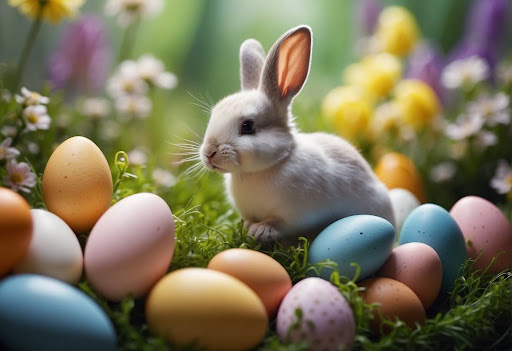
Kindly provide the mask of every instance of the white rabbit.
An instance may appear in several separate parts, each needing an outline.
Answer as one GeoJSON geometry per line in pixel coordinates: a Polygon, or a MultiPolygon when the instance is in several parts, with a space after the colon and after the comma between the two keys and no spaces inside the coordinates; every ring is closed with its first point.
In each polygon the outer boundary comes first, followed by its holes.
{"type": "Polygon", "coordinates": [[[369,165],[355,148],[342,138],[324,133],[301,134],[295,127],[290,107],[293,99],[301,90],[309,73],[312,43],[312,32],[308,26],[298,26],[285,33],[272,47],[266,59],[261,44],[253,39],[246,40],[240,47],[241,79],[241,91],[223,99],[214,106],[200,151],[201,160],[209,168],[225,174],[225,185],[229,197],[240,213],[252,236],[263,241],[281,238],[285,235],[293,235],[308,226],[320,224],[324,227],[336,220],[353,214],[370,214],[382,217],[393,223],[394,217],[388,191],[375,175],[369,165]]]}

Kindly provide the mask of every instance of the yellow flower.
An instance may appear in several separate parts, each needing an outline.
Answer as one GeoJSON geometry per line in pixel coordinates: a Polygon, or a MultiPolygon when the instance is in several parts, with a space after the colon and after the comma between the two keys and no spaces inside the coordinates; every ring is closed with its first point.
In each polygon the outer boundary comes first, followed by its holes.
{"type": "Polygon", "coordinates": [[[398,58],[388,53],[382,53],[367,56],[359,62],[348,66],[344,72],[344,81],[349,85],[355,85],[365,90],[367,93],[376,98],[381,98],[386,96],[392,89],[401,75],[401,64],[398,58]]]}
{"type": "Polygon", "coordinates": [[[83,4],[86,0],[9,0],[9,6],[18,7],[21,13],[31,18],[37,18],[40,13],[42,18],[49,21],[54,24],[59,22],[63,17],[71,17],[75,15],[77,11],[83,4]]]}
{"type": "Polygon", "coordinates": [[[384,9],[379,16],[376,32],[376,39],[380,48],[384,51],[399,56],[407,55],[413,48],[418,40],[419,34],[419,30],[415,18],[406,8],[399,6],[392,6],[384,9]]]}
{"type": "Polygon", "coordinates": [[[365,132],[372,114],[372,106],[371,101],[361,89],[355,86],[341,86],[328,93],[323,103],[323,113],[329,124],[332,125],[338,134],[349,139],[354,139],[363,136],[365,132]]]}
{"type": "Polygon", "coordinates": [[[402,112],[401,114],[403,122],[417,130],[421,129],[431,124],[431,123],[440,111],[440,105],[437,96],[430,86],[422,81],[412,79],[410,80],[404,80],[398,83],[395,89],[395,98],[394,102],[399,106],[402,112]]]}

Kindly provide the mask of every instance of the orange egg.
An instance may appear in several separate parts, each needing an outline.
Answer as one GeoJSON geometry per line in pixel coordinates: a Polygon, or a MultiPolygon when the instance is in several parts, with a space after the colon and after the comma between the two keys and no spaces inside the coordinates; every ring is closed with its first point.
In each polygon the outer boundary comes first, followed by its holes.
{"type": "Polygon", "coordinates": [[[291,289],[292,285],[291,279],[282,265],[274,259],[260,252],[246,249],[230,249],[217,254],[210,262],[207,268],[226,273],[240,280],[251,288],[260,298],[264,304],[270,318],[275,315],[280,304],[287,292],[291,289]]]}
{"type": "Polygon", "coordinates": [[[381,158],[375,168],[375,172],[378,178],[386,185],[388,189],[400,188],[408,190],[416,196],[421,203],[425,202],[423,185],[421,177],[413,162],[405,155],[398,153],[388,153],[381,158]]]}
{"type": "MultiPolygon", "coordinates": [[[[365,303],[370,304],[377,303],[381,305],[375,312],[375,316],[373,328],[378,331],[381,323],[379,310],[385,318],[393,320],[397,318],[407,324],[409,327],[414,328],[416,323],[422,324],[426,317],[425,311],[421,302],[417,295],[411,289],[401,282],[387,278],[380,277],[378,278],[371,278],[358,283],[359,286],[366,288],[361,294],[365,303]]],[[[386,327],[382,331],[387,332],[386,327]]]]}
{"type": "Polygon", "coordinates": [[[15,192],[5,188],[0,187],[0,277],[9,272],[28,250],[32,236],[33,223],[29,205],[25,199],[15,192]]]}
{"type": "Polygon", "coordinates": [[[58,146],[49,159],[43,174],[42,188],[44,200],[48,210],[63,219],[75,233],[84,232],[90,230],[102,214],[109,208],[113,190],[112,178],[109,166],[101,150],[90,140],[84,137],[77,136],[68,139],[58,146]]]}

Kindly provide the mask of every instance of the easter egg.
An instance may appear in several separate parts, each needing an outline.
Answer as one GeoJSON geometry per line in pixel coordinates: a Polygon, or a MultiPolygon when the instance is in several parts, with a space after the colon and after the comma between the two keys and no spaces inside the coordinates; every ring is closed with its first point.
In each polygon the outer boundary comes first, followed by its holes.
{"type": "Polygon", "coordinates": [[[14,273],[32,273],[44,275],[59,279],[71,284],[77,283],[82,275],[83,261],[83,257],[82,250],[76,236],[69,226],[61,219],[52,213],[41,209],[31,209],[33,220],[33,237],[30,243],[28,250],[14,268],[14,273]]]}
{"type": "Polygon", "coordinates": [[[98,221],[91,232],[85,247],[84,263],[87,278],[93,287],[106,298],[112,301],[119,301],[129,295],[136,298],[145,295],[158,280],[166,273],[172,258],[174,249],[175,233],[174,221],[172,213],[165,201],[156,195],[149,193],[140,193],[124,198],[109,209],[98,221]]]}
{"type": "MultiPolygon", "coordinates": [[[[337,267],[340,275],[352,278],[356,272],[356,268],[350,265],[356,262],[360,267],[360,272],[359,279],[363,279],[369,276],[379,269],[387,259],[393,248],[395,233],[393,226],[386,220],[380,217],[369,215],[354,215],[339,220],[335,222],[322,231],[312,243],[309,250],[309,263],[314,264],[324,260],[329,259],[337,263],[337,267]]],[[[328,280],[332,272],[331,268],[321,270],[321,277],[328,280]]]]}
{"type": "Polygon", "coordinates": [[[425,310],[430,307],[437,297],[441,287],[442,277],[442,267],[440,259],[435,250],[425,244],[416,242],[412,242],[399,246],[394,249],[386,262],[377,273],[377,276],[390,278],[399,281],[409,287],[419,298],[425,310]]]}
{"type": "Polygon", "coordinates": [[[154,286],[146,302],[146,318],[151,330],[170,342],[179,346],[183,346],[193,343],[199,347],[209,350],[230,351],[248,350],[258,345],[264,337],[268,326],[268,317],[265,307],[260,299],[253,290],[239,280],[225,273],[203,268],[186,268],[169,273],[154,286]]]}
{"type": "Polygon", "coordinates": [[[351,350],[355,335],[355,322],[353,313],[348,303],[336,287],[330,283],[320,278],[311,277],[298,282],[286,295],[279,309],[276,327],[278,336],[283,343],[292,342],[307,341],[311,350],[339,350],[342,344],[344,350],[351,350]]]}
{"type": "Polygon", "coordinates": [[[43,174],[42,189],[44,200],[48,210],[54,213],[62,219],[77,233],[90,230],[99,218],[108,208],[110,204],[113,190],[112,177],[107,161],[99,148],[89,139],[79,136],[75,136],[65,141],[56,148],[49,159],[43,174]]]}
{"type": "Polygon", "coordinates": [[[87,351],[92,350],[107,351],[116,349],[116,336],[112,323],[100,307],[91,299],[81,291],[57,279],[33,274],[23,274],[9,277],[0,282],[0,338],[8,349],[17,350],[87,351]]]}
{"type": "Polygon", "coordinates": [[[487,268],[494,257],[500,254],[495,263],[489,269],[489,273],[497,273],[512,267],[512,227],[501,211],[492,203],[482,198],[474,196],[468,196],[459,200],[452,208],[450,213],[461,229],[463,235],[466,240],[466,247],[469,258],[475,259],[483,252],[475,263],[474,268],[479,270],[483,270],[487,268]]]}
{"type": "Polygon", "coordinates": [[[380,159],[375,168],[375,173],[380,180],[386,185],[388,189],[401,188],[407,190],[413,194],[420,202],[424,202],[424,191],[421,177],[413,162],[405,155],[398,153],[387,153],[380,159]]]}
{"type": "MultiPolygon", "coordinates": [[[[411,289],[401,282],[388,278],[380,277],[367,279],[357,284],[365,289],[361,294],[364,301],[368,304],[378,303],[380,306],[374,313],[375,318],[373,324],[374,330],[379,330],[381,321],[379,310],[386,319],[395,320],[396,318],[402,321],[413,329],[417,323],[422,324],[426,317],[425,311],[420,300],[411,289]]],[[[386,332],[386,328],[384,328],[383,332],[386,332]]]]}
{"type": "MultiPolygon", "coordinates": [[[[389,191],[389,194],[394,213],[396,233],[399,234],[401,228],[405,220],[412,210],[419,206],[420,204],[416,197],[409,191],[404,189],[398,188],[394,188],[389,191]]],[[[400,235],[397,235],[396,241],[398,241],[400,235]]]]}
{"type": "Polygon", "coordinates": [[[28,250],[32,236],[33,230],[33,223],[29,205],[23,197],[15,192],[0,186],[0,277],[9,272],[28,250]]]}
{"type": "Polygon", "coordinates": [[[282,300],[286,294],[292,287],[292,283],[288,274],[282,265],[274,259],[258,251],[237,248],[224,251],[214,256],[208,265],[208,268],[228,274],[240,280],[251,288],[260,298],[264,304],[270,317],[274,316],[282,300]]]}
{"type": "Polygon", "coordinates": [[[460,229],[456,222],[448,212],[440,206],[433,204],[424,204],[412,211],[404,223],[401,231],[399,245],[412,242],[419,242],[424,243],[432,247],[436,252],[441,260],[442,268],[442,280],[441,291],[446,292],[452,287],[459,274],[459,270],[464,263],[467,257],[464,238],[460,229]]]}

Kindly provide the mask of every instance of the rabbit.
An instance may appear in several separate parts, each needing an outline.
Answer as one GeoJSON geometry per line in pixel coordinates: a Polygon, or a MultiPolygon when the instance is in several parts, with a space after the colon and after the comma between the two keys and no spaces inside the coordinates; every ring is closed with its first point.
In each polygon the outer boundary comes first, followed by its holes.
{"type": "Polygon", "coordinates": [[[369,214],[382,217],[393,223],[394,216],[387,188],[378,179],[369,165],[353,145],[340,137],[324,133],[300,133],[295,125],[291,110],[292,101],[301,90],[309,74],[312,48],[312,32],[310,26],[302,25],[288,31],[277,40],[266,57],[261,45],[256,39],[249,39],[243,42],[240,49],[241,91],[224,98],[213,107],[204,138],[199,150],[201,160],[207,168],[224,174],[226,191],[231,202],[238,210],[250,235],[261,241],[270,241],[295,235],[304,227],[320,225],[320,230],[336,220],[355,214],[369,214]]]}

